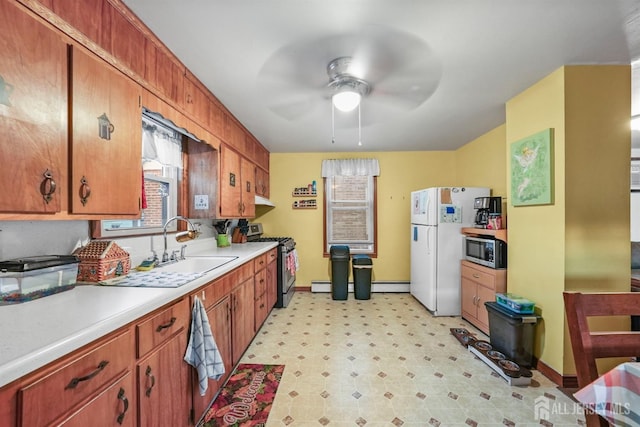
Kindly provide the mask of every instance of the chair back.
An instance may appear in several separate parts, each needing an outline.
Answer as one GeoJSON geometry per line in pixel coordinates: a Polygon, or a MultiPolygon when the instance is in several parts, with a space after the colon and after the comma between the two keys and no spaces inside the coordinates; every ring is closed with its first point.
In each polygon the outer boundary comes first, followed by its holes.
{"type": "Polygon", "coordinates": [[[640,315],[640,293],[631,292],[607,293],[594,293],[564,292],[565,309],[579,387],[584,387],[598,378],[596,359],[614,357],[631,357],[640,356],[640,332],[626,331],[614,331],[598,332],[590,330],[587,318],[597,316],[621,316],[640,315]]]}

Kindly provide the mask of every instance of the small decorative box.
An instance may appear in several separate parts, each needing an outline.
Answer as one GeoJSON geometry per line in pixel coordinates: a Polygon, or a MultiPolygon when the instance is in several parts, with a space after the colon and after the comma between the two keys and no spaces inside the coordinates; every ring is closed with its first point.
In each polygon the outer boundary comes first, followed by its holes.
{"type": "Polygon", "coordinates": [[[73,253],[81,260],[78,269],[78,282],[97,282],[106,280],[121,276],[125,276],[129,273],[130,267],[130,258],[129,253],[124,250],[113,241],[94,240],[90,242],[85,246],[77,250],[73,253]]]}

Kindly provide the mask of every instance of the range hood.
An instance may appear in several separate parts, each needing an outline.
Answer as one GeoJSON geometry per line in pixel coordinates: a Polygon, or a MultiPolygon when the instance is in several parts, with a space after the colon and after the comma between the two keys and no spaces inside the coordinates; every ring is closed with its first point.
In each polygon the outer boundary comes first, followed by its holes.
{"type": "Polygon", "coordinates": [[[268,199],[261,196],[255,195],[255,205],[259,205],[266,206],[275,207],[275,204],[271,201],[268,199]]]}

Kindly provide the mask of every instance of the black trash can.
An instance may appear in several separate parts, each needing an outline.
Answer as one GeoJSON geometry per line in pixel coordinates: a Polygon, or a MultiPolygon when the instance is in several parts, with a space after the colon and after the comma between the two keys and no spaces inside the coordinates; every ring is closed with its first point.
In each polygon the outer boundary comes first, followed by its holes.
{"type": "Polygon", "coordinates": [[[349,246],[335,245],[330,247],[331,269],[331,281],[332,299],[337,300],[346,300],[348,295],[348,285],[349,267],[350,253],[349,246]]]}
{"type": "Polygon", "coordinates": [[[485,302],[489,317],[490,342],[493,348],[505,354],[507,358],[515,362],[524,367],[530,368],[533,363],[533,348],[535,331],[535,327],[538,321],[541,317],[535,314],[519,314],[501,306],[496,302],[485,302]]]}
{"type": "Polygon", "coordinates": [[[354,291],[355,299],[362,300],[370,299],[371,291],[372,267],[372,259],[367,255],[361,254],[353,255],[352,264],[354,283],[354,291]]]}

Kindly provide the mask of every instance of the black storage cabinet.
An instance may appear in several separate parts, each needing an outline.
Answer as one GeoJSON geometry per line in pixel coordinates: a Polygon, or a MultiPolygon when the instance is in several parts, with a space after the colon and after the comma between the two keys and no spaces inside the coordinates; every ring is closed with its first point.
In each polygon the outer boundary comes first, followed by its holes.
{"type": "Polygon", "coordinates": [[[331,284],[332,300],[346,300],[348,295],[348,284],[349,268],[350,252],[348,246],[339,245],[335,245],[330,247],[331,271],[331,284]]]}
{"type": "Polygon", "coordinates": [[[368,255],[361,254],[353,255],[352,266],[354,282],[354,293],[355,299],[362,300],[369,300],[371,295],[372,261],[368,255]]]}
{"type": "Polygon", "coordinates": [[[529,368],[533,363],[533,348],[535,331],[535,327],[541,316],[534,314],[520,314],[503,307],[496,302],[485,302],[489,317],[489,322],[490,342],[493,348],[505,354],[507,358],[517,363],[521,366],[529,368]]]}

